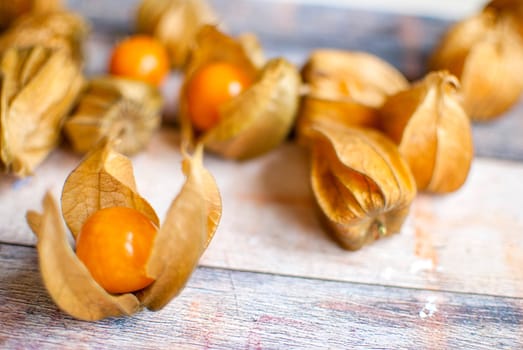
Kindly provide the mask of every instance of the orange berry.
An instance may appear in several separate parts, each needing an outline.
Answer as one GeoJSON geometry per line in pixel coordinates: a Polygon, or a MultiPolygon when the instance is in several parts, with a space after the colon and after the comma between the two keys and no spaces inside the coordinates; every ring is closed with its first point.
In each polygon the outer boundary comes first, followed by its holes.
{"type": "Polygon", "coordinates": [[[195,129],[202,132],[214,127],[220,120],[219,108],[224,103],[238,95],[252,84],[251,78],[239,67],[226,62],[214,62],[205,65],[196,71],[188,83],[187,90],[188,113],[192,124],[195,129]]]}
{"type": "Polygon", "coordinates": [[[144,288],[154,281],[146,275],[146,266],[156,234],[157,228],[147,217],[135,209],[123,207],[112,207],[98,210],[86,220],[76,241],[76,254],[90,272],[93,278],[107,291],[111,293],[124,293],[136,291],[144,288]]]}
{"type": "Polygon", "coordinates": [[[136,35],[123,40],[114,47],[112,54],[110,58],[109,69],[110,74],[129,78],[144,81],[157,86],[160,85],[169,72],[169,58],[165,47],[155,38],[143,35],[136,35]]]}

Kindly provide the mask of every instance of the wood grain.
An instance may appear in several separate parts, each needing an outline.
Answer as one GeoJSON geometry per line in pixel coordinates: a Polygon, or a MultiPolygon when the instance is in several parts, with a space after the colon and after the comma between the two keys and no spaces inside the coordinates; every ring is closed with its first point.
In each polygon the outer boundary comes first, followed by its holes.
{"type": "MultiPolygon", "coordinates": [[[[408,219],[401,233],[379,241],[356,252],[345,252],[326,234],[317,219],[316,211],[308,180],[308,164],[306,152],[290,143],[252,162],[236,163],[208,155],[204,161],[217,180],[223,199],[223,215],[217,232],[201,263],[206,266],[365,283],[519,297],[523,297],[523,234],[523,217],[517,204],[522,194],[520,182],[523,177],[523,164],[479,158],[475,160],[469,177],[464,187],[454,194],[443,196],[420,195],[415,201],[408,219]]],[[[40,168],[37,175],[26,180],[0,179],[0,242],[33,245],[35,240],[23,218],[27,209],[39,209],[46,189],[51,188],[56,198],[60,196],[61,184],[81,158],[61,148],[40,168]]],[[[133,158],[138,190],[153,206],[162,220],[171,201],[178,192],[184,180],[180,166],[181,156],[177,150],[177,130],[166,128],[157,134],[147,151],[133,158]]]]}
{"type": "Polygon", "coordinates": [[[38,272],[35,248],[0,244],[0,275],[3,279],[0,294],[0,346],[4,348],[173,348],[252,349],[355,348],[455,349],[459,348],[490,349],[514,349],[523,347],[523,301],[518,299],[393,288],[299,278],[208,268],[198,269],[181,295],[160,312],[155,313],[144,311],[132,317],[90,323],[74,320],[58,311],[43,289],[38,272]]]}

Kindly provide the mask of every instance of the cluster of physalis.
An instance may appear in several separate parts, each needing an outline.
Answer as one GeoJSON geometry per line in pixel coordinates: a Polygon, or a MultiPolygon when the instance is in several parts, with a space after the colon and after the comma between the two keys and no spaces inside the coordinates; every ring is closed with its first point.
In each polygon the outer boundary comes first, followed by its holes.
{"type": "Polygon", "coordinates": [[[28,212],[28,221],[38,240],[39,261],[44,284],[59,307],[76,318],[88,320],[131,314],[144,307],[159,310],[180,292],[216,230],[221,214],[221,200],[215,181],[202,163],[204,149],[228,159],[245,160],[267,153],[286,140],[293,129],[295,140],[310,153],[310,183],[325,226],[344,248],[352,250],[400,230],[417,192],[446,193],[459,189],[467,179],[473,156],[470,120],[484,120],[499,115],[517,100],[523,88],[523,51],[521,42],[523,7],[518,1],[491,1],[482,13],[453,27],[435,50],[428,75],[411,84],[399,71],[376,56],[362,52],[319,50],[312,52],[302,70],[283,58],[266,59],[257,38],[249,33],[234,38],[217,29],[218,18],[203,0],[142,0],[137,9],[136,34],[114,45],[105,76],[83,77],[82,45],[90,30],[86,20],[62,7],[59,1],[25,0],[0,8],[0,144],[0,165],[8,172],[20,177],[32,174],[64,134],[73,150],[87,155],[64,183],[60,207],[49,194],[45,196],[43,213],[28,212]],[[173,69],[184,74],[178,103],[185,184],[169,208],[162,224],[148,202],[137,193],[130,160],[126,156],[143,150],[160,124],[163,101],[159,88],[173,69]],[[75,251],[70,247],[62,219],[75,239],[75,251]]]}

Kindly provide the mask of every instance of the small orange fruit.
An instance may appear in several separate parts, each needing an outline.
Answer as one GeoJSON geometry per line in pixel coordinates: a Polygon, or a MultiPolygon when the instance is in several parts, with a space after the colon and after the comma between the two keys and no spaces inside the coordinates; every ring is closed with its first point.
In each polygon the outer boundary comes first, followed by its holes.
{"type": "Polygon", "coordinates": [[[112,207],[99,210],[89,217],[83,225],[76,242],[76,254],[90,272],[93,278],[107,291],[111,293],[125,293],[143,289],[154,281],[146,273],[146,265],[148,261],[157,230],[154,224],[144,215],[135,209],[123,207],[112,207]]]}
{"type": "Polygon", "coordinates": [[[123,40],[114,47],[112,54],[110,58],[109,69],[110,74],[129,78],[144,81],[157,86],[161,84],[169,72],[169,58],[165,47],[155,38],[144,35],[136,35],[123,40]]]}
{"type": "Polygon", "coordinates": [[[186,87],[188,108],[188,112],[191,123],[196,130],[203,132],[213,127],[219,122],[220,118],[219,109],[222,104],[228,101],[242,92],[252,84],[251,78],[239,67],[230,63],[217,61],[207,64],[197,70],[191,78],[186,87]]]}

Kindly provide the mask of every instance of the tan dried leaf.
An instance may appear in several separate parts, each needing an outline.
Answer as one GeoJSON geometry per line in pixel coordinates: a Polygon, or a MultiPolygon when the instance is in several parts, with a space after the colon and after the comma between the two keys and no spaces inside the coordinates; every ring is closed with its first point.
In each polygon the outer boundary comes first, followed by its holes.
{"type": "MultiPolygon", "coordinates": [[[[134,294],[129,293],[116,296],[108,293],[98,285],[67,243],[66,235],[57,205],[48,194],[44,200],[44,213],[28,212],[27,221],[37,236],[41,271],[45,285],[53,299],[62,310],[79,319],[94,320],[115,316],[130,315],[145,306],[152,310],[158,310],[180,293],[214,234],[221,216],[221,199],[215,180],[202,164],[202,146],[198,146],[196,152],[192,157],[185,155],[183,169],[187,179],[179,194],[172,203],[167,213],[164,224],[159,228],[147,267],[148,273],[156,279],[149,287],[134,294]]],[[[93,212],[104,207],[117,206],[133,207],[146,215],[158,226],[158,220],[152,208],[136,192],[132,166],[129,159],[113,150],[111,144],[107,143],[89,155],[71,174],[65,183],[62,195],[62,212],[75,238],[79,228],[93,212]]]]}
{"type": "Polygon", "coordinates": [[[513,22],[502,16],[498,16],[495,11],[488,9],[478,14],[459,22],[450,28],[434,51],[430,61],[430,67],[434,70],[446,69],[459,78],[464,96],[464,108],[473,120],[480,121],[489,120],[501,115],[517,102],[523,90],[523,45],[522,40],[518,35],[513,22]]]}
{"type": "Polygon", "coordinates": [[[154,87],[139,81],[113,77],[99,77],[89,81],[86,91],[82,96],[72,116],[67,119],[64,126],[65,133],[76,152],[85,153],[93,149],[102,139],[117,137],[119,142],[115,145],[116,150],[126,155],[132,155],[144,149],[161,122],[161,113],[163,106],[163,101],[160,92],[154,87]]]}
{"type": "Polygon", "coordinates": [[[83,17],[74,13],[65,11],[56,11],[52,12],[34,13],[22,17],[18,20],[4,33],[0,37],[0,53],[12,47],[25,47],[38,45],[56,49],[60,49],[64,50],[78,63],[82,62],[83,55],[82,50],[82,45],[86,38],[89,31],[89,26],[83,17]]]}
{"type": "Polygon", "coordinates": [[[319,119],[326,119],[349,126],[377,128],[379,124],[377,109],[384,102],[386,97],[408,87],[408,83],[404,76],[395,68],[378,57],[367,53],[336,50],[317,50],[311,54],[302,71],[303,80],[307,87],[300,110],[297,126],[297,133],[300,141],[306,143],[309,126],[319,119]]]}
{"type": "Polygon", "coordinates": [[[120,206],[133,208],[141,212],[159,227],[159,220],[154,210],[150,205],[137,191],[131,163],[129,159],[114,150],[113,142],[100,143],[100,145],[90,153],[86,157],[81,163],[67,178],[64,185],[61,199],[63,216],[74,237],[78,235],[84,222],[95,212],[103,208],[120,206]]]}
{"type": "Polygon", "coordinates": [[[429,73],[423,80],[413,85],[410,89],[398,93],[388,98],[381,110],[383,130],[398,144],[400,152],[409,165],[414,175],[419,190],[440,193],[450,192],[459,189],[465,181],[469,172],[473,156],[473,147],[471,127],[469,119],[461,104],[460,86],[456,77],[445,71],[429,73]]]}
{"type": "Polygon", "coordinates": [[[26,176],[33,173],[35,169],[58,143],[64,118],[73,106],[83,84],[83,77],[78,67],[65,51],[56,51],[41,47],[20,49],[13,48],[6,51],[0,59],[0,139],[1,151],[0,155],[4,168],[18,176],[26,176]]]}
{"type": "Polygon", "coordinates": [[[157,310],[162,308],[174,297],[180,293],[193,271],[197,266],[199,259],[212,238],[216,229],[221,216],[221,198],[217,186],[213,177],[202,165],[203,150],[200,146],[193,157],[187,157],[184,162],[184,172],[187,177],[186,181],[181,191],[172,203],[167,213],[166,218],[159,231],[148,263],[147,274],[155,278],[155,282],[141,292],[138,297],[146,307],[152,310],[157,310]]]}
{"type": "Polygon", "coordinates": [[[316,136],[312,143],[312,165],[311,180],[313,192],[327,226],[344,248],[354,250],[383,236],[398,232],[408,214],[410,205],[416,193],[415,181],[407,164],[400,155],[395,144],[379,132],[369,129],[350,128],[337,123],[321,121],[312,126],[316,132],[316,136]]]}
{"type": "Polygon", "coordinates": [[[130,315],[138,311],[141,307],[139,300],[132,294],[112,295],[108,293],[94,281],[87,269],[76,256],[67,239],[66,233],[57,204],[50,194],[46,194],[43,203],[43,214],[29,211],[27,216],[32,228],[38,239],[37,247],[39,260],[39,265],[43,282],[54,302],[65,312],[78,319],[92,321],[108,317],[130,315]]]}
{"type": "Polygon", "coordinates": [[[138,31],[144,33],[155,36],[158,39],[166,46],[171,58],[171,64],[175,67],[182,67],[186,62],[192,48],[195,43],[195,38],[200,27],[206,24],[213,24],[218,21],[212,10],[205,0],[142,0],[137,11],[136,23],[138,31]]]}

